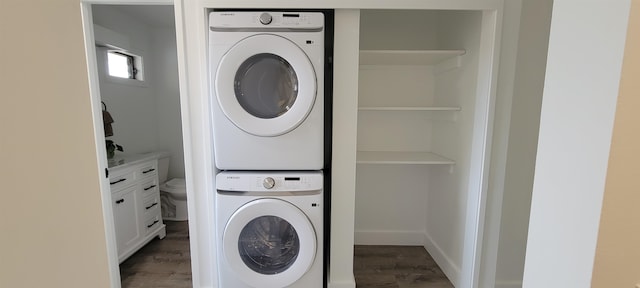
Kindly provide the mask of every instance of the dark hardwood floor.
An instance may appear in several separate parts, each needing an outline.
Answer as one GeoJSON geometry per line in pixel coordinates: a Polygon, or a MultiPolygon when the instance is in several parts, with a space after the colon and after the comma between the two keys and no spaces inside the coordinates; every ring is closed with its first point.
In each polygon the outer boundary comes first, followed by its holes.
{"type": "Polygon", "coordinates": [[[120,270],[122,282],[122,288],[192,288],[189,241],[188,221],[166,221],[166,237],[161,240],[156,238],[141,249],[120,265],[120,270]]]}
{"type": "Polygon", "coordinates": [[[357,245],[354,249],[354,273],[357,288],[451,288],[454,287],[432,258],[422,246],[363,246],[357,245]]]}
{"type": "MultiPolygon", "coordinates": [[[[453,288],[453,286],[432,258],[422,246],[358,246],[354,247],[354,273],[356,280],[357,288],[453,288]]],[[[166,221],[167,236],[162,240],[156,238],[120,265],[120,270],[123,288],[192,288],[189,241],[188,222],[174,222],[166,221]]]]}

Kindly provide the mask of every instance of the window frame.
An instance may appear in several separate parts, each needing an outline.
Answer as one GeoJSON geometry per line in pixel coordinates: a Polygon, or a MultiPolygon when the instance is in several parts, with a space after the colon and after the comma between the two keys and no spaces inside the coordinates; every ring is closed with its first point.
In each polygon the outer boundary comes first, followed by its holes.
{"type": "Polygon", "coordinates": [[[105,70],[106,80],[113,83],[125,85],[140,86],[147,87],[144,63],[144,56],[140,53],[122,49],[114,49],[114,47],[110,47],[104,50],[105,56],[105,70]],[[111,53],[127,57],[128,66],[130,71],[128,71],[130,78],[126,78],[122,77],[114,76],[109,73],[109,54],[111,53]]]}

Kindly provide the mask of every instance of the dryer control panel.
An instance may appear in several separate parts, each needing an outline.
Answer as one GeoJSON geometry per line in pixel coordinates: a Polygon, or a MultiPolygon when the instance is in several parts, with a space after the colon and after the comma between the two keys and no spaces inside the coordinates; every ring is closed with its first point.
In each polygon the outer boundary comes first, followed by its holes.
{"type": "Polygon", "coordinates": [[[248,11],[215,11],[210,14],[210,25],[212,29],[237,29],[268,28],[279,29],[323,30],[324,25],[324,14],[317,12],[289,12],[267,11],[250,12],[248,11]]]}
{"type": "Polygon", "coordinates": [[[265,191],[284,192],[311,191],[318,191],[323,189],[323,173],[319,171],[313,172],[235,172],[224,171],[216,175],[216,190],[250,192],[261,192],[265,191]]]}

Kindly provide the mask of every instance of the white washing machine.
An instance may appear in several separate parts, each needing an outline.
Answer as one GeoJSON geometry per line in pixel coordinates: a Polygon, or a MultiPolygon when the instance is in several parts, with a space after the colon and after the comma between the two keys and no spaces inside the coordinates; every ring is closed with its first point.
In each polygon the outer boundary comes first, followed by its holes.
{"type": "Polygon", "coordinates": [[[323,281],[323,176],[321,171],[306,172],[232,172],[220,172],[216,177],[216,227],[219,281],[219,287],[246,288],[250,287],[269,288],[322,288],[323,281]]]}
{"type": "Polygon", "coordinates": [[[254,12],[214,11],[209,14],[209,28],[210,90],[212,111],[215,159],[216,167],[222,170],[319,170],[323,168],[324,117],[324,14],[314,12],[254,12]]]}

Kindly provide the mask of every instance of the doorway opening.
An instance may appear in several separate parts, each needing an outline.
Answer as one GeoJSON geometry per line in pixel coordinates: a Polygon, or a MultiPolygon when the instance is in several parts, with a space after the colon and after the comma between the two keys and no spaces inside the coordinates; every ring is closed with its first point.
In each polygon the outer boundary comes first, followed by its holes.
{"type": "Polygon", "coordinates": [[[93,45],[93,51],[87,51],[92,96],[92,104],[100,103],[103,118],[94,117],[100,167],[105,166],[107,179],[101,186],[112,282],[112,287],[157,287],[164,283],[176,287],[192,287],[192,275],[186,202],[185,172],[175,18],[174,7],[171,2],[145,5],[115,5],[105,0],[104,4],[91,3],[84,6],[85,18],[85,36],[93,45]],[[132,203],[129,210],[122,208],[124,203],[132,203]],[[133,180],[115,184],[120,178],[133,180]]]}

